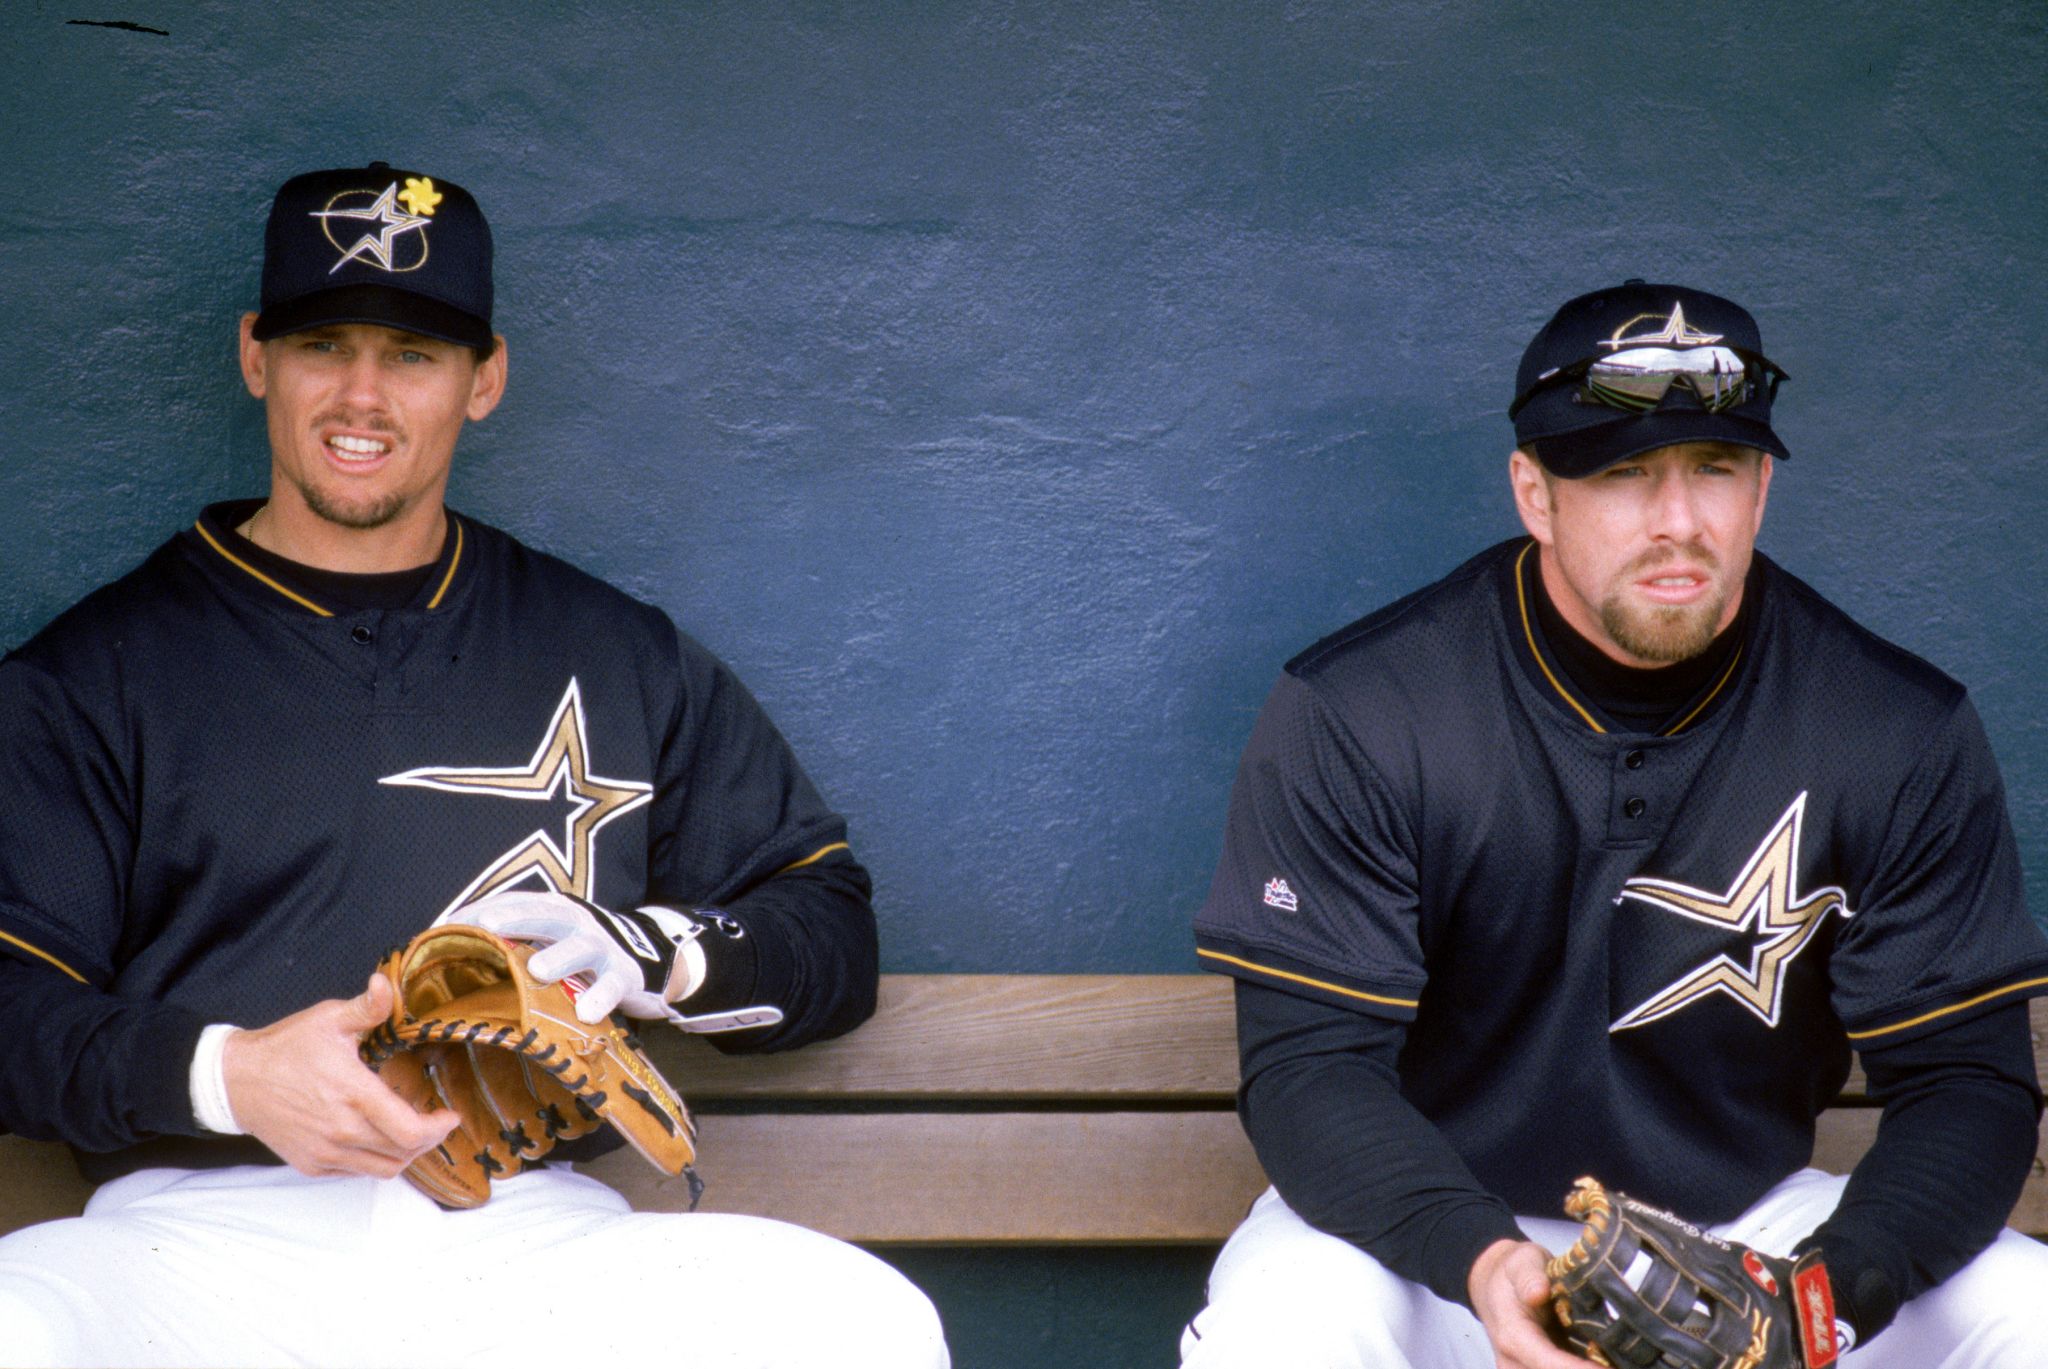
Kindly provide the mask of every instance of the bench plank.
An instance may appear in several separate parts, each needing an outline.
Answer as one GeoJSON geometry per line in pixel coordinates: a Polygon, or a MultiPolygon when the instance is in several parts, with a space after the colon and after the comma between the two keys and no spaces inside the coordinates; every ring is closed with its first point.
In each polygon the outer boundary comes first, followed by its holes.
{"type": "MultiPolygon", "coordinates": [[[[702,1211],[757,1212],[867,1243],[1143,1243],[1220,1241],[1227,1236],[1266,1181],[1233,1112],[942,1114],[753,1114],[700,1116],[702,1172],[708,1183],[702,1211]]],[[[1831,1109],[1820,1117],[1812,1163],[1831,1172],[1846,1173],[1874,1139],[1880,1111],[1866,1106],[1831,1109]]],[[[679,1210],[688,1203],[683,1184],[660,1175],[631,1153],[619,1151],[589,1167],[644,1210],[679,1210]]],[[[2048,1233],[2048,1133],[2043,1133],[2030,1180],[2008,1223],[2023,1232],[2048,1233]]]]}
{"type": "MultiPolygon", "coordinates": [[[[649,1032],[648,1048],[688,1099],[705,1101],[829,1097],[863,1100],[1017,1099],[1184,1100],[1220,1106],[1234,1097],[1238,1071],[1230,980],[1220,975],[882,975],[876,1018],[848,1037],[773,1056],[727,1057],[699,1039],[649,1032]]],[[[2033,999],[2031,1011],[2037,1071],[2048,1080],[2048,997],[2033,999]]],[[[1851,1106],[1867,1101],[1867,1082],[1858,1063],[1840,1092],[1851,1106]]]]}
{"type": "Polygon", "coordinates": [[[830,1097],[852,1101],[940,1099],[1171,1101],[1224,1106],[1234,1098],[1238,1074],[1231,983],[1216,975],[934,975],[882,975],[877,1016],[848,1036],[780,1054],[730,1058],[698,1039],[671,1032],[647,1032],[648,1049],[687,1101],[830,1097]]]}
{"type": "MultiPolygon", "coordinates": [[[[707,1183],[700,1211],[748,1213],[790,1221],[849,1240],[875,1244],[1172,1244],[1221,1242],[1267,1183],[1232,1112],[1142,1112],[1138,1113],[768,1114],[713,1115],[700,1118],[701,1174],[707,1183]]],[[[675,1210],[688,1204],[682,1181],[659,1174],[632,1152],[616,1152],[586,1167],[644,1210],[675,1210]]]]}

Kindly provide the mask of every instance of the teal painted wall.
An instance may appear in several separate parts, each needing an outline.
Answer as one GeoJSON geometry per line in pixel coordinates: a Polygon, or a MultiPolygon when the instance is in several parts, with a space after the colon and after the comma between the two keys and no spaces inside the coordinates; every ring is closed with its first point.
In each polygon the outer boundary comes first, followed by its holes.
{"type": "MultiPolygon", "coordinates": [[[[505,406],[466,440],[454,501],[665,606],[736,665],[790,733],[874,869],[890,970],[1189,970],[1187,920],[1206,886],[1235,755],[1283,658],[1510,530],[1504,410],[1520,345],[1564,297],[1629,274],[1689,280],[1748,302],[1789,372],[1780,426],[1797,454],[1776,479],[1764,547],[1872,625],[1971,683],[2005,769],[2037,911],[2048,879],[2048,741],[2040,706],[2048,292],[2048,10],[2032,2],[1676,13],[1530,3],[1096,2],[337,5],[11,0],[0,29],[0,647],[136,560],[208,500],[258,491],[265,462],[259,414],[233,373],[233,320],[254,298],[263,209],[289,171],[381,158],[466,184],[494,216],[513,383],[505,406]],[[66,22],[119,19],[163,34],[66,22]]],[[[1170,1329],[1200,1301],[1198,1257],[1022,1253],[905,1256],[936,1293],[973,1365],[1170,1364],[1170,1329]]]]}

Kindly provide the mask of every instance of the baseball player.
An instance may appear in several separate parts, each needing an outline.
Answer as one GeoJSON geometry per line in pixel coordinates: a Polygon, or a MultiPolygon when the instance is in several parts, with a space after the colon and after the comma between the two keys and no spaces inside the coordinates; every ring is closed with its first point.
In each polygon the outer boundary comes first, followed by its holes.
{"type": "Polygon", "coordinates": [[[507,346],[492,330],[491,236],[474,198],[448,180],[378,164],[295,176],[277,192],[266,231],[261,310],[241,319],[241,373],[266,415],[272,462],[269,497],[213,504],[131,573],[89,596],[0,663],[0,769],[15,797],[0,837],[0,1123],[21,1135],[67,1141],[98,1189],[84,1215],[0,1240],[0,1357],[12,1364],[555,1363],[943,1366],[948,1358],[930,1302],[890,1267],[855,1248],[785,1224],[734,1216],[640,1214],[570,1164],[618,1143],[609,1130],[559,1148],[544,1167],[500,1178],[483,1207],[446,1211],[396,1176],[456,1124],[449,1108],[416,1112],[359,1061],[358,1038],[391,1010],[389,982],[368,973],[385,951],[438,920],[474,921],[540,946],[535,971],[589,981],[579,1007],[738,1030],[715,1039],[728,1051],[776,1050],[848,1031],[873,1011],[877,960],[869,881],[845,834],[759,706],[727,669],[656,610],[443,504],[460,428],[491,413],[507,384],[507,346]]]}
{"type": "Polygon", "coordinates": [[[2048,942],[2030,918],[1998,772],[1965,689],[1923,661],[1871,635],[1753,547],[1783,443],[1769,423],[1780,372],[1747,311],[1711,293],[1632,281],[1567,302],[1529,344],[1518,371],[1509,477],[1526,535],[1484,551],[1442,579],[1332,635],[1290,661],[1261,712],[1235,781],[1221,862],[1195,928],[1201,963],[1236,980],[1244,1124],[1273,1183],[1219,1256],[1205,1309],[1183,1335],[1184,1365],[1571,1367],[1546,1296],[1544,1257],[1576,1236],[1559,1203],[1584,1174],[1777,1258],[1818,1248],[1832,1280],[1836,1341],[1851,1369],[2016,1369],[2048,1363],[2048,1249],[2001,1228],[2034,1157],[2040,1108],[2026,1000],[2048,991],[2048,942]],[[1843,1084],[1855,1052],[1884,1111],[1874,1147],[1846,1178],[1808,1169],[1816,1117],[1843,1084]]]}

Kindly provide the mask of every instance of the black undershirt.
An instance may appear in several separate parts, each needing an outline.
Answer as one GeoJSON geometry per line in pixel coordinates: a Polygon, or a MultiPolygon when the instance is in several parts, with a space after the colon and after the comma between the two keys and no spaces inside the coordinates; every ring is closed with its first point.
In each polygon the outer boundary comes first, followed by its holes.
{"type": "Polygon", "coordinates": [[[353,573],[323,569],[282,557],[256,544],[240,531],[246,522],[228,530],[228,552],[314,601],[351,611],[396,610],[412,604],[439,560],[395,572],[353,573]]]}
{"type": "MultiPolygon", "coordinates": [[[[1524,1238],[1507,1206],[1481,1189],[1440,1133],[1400,1093],[1396,1068],[1405,1026],[1241,980],[1236,985],[1241,1064],[1240,1113],[1266,1171],[1289,1205],[1314,1226],[1356,1244],[1402,1276],[1469,1306],[1467,1278],[1475,1257],[1498,1238],[1524,1238]]],[[[1839,1209],[1804,1244],[1819,1246],[1830,1267],[1839,1311],[1865,1343],[1890,1323],[1899,1305],[1955,1272],[1997,1235],[2020,1189],[1985,1176],[2024,1175],[2042,1109],[2025,1002],[1973,1017],[1912,1041],[1862,1055],[1872,1094],[1884,1105],[1878,1142],[1855,1170],[1839,1209]]],[[[1746,638],[1752,597],[1699,657],[1647,670],[1617,663],[1565,621],[1534,574],[1536,619],[1548,650],[1583,697],[1625,729],[1660,733],[1719,679],[1746,638]]]]}

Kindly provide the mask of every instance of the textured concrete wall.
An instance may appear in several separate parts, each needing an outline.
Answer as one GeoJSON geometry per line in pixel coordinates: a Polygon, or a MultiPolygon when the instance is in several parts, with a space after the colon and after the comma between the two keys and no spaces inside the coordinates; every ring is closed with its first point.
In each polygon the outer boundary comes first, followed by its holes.
{"type": "Polygon", "coordinates": [[[293,168],[385,158],[466,183],[495,215],[514,382],[507,405],[468,440],[454,500],[665,605],[735,663],[796,739],[879,875],[890,965],[903,969],[1183,969],[1235,753],[1274,670],[1291,651],[1509,530],[1503,409],[1520,343],[1566,295],[1629,274],[1700,281],[1750,302],[1791,373],[1782,422],[1797,455],[1779,481],[1766,546],[1872,623],[1973,683],[2006,766],[2037,891],[2048,855],[2048,736],[2033,706],[2044,482],[2042,157],[2048,48],[2039,7],[1982,4],[1839,24],[1609,24],[1521,4],[520,5],[467,2],[423,7],[140,3],[106,13],[168,34],[72,24],[73,8],[19,3],[5,12],[0,287],[13,315],[0,342],[0,641],[13,641],[158,540],[200,501],[259,488],[262,431],[229,363],[233,315],[254,298],[260,218],[273,183],[293,168]]]}
{"type": "MultiPolygon", "coordinates": [[[[495,217],[513,382],[507,404],[466,441],[454,501],[663,604],[733,662],[790,732],[878,875],[888,967],[905,970],[1175,970],[1191,968],[1187,918],[1206,887],[1230,773],[1256,705],[1287,654],[1510,530],[1504,409],[1519,346],[1563,297],[1626,275],[1687,279],[1749,302],[1793,379],[1780,408],[1795,460],[1780,471],[1764,546],[1871,624],[1971,683],[2005,767],[2037,906],[2048,886],[2048,736],[2038,703],[2048,328],[2042,149],[2048,146],[2048,23],[2039,4],[1958,3],[1690,16],[1502,0],[1004,3],[272,4],[14,0],[0,26],[0,646],[139,557],[205,501],[260,488],[262,426],[232,372],[232,321],[254,298],[262,211],[283,174],[379,157],[467,184],[495,217]]],[[[1036,1364],[1064,1362],[1036,1321],[1036,1364]]]]}

